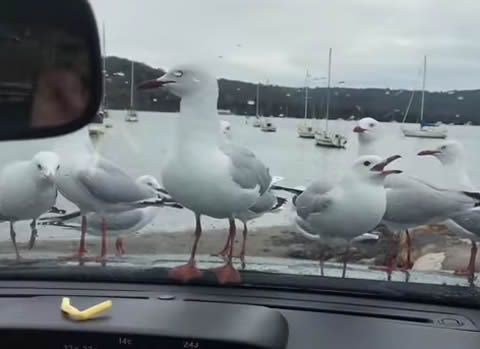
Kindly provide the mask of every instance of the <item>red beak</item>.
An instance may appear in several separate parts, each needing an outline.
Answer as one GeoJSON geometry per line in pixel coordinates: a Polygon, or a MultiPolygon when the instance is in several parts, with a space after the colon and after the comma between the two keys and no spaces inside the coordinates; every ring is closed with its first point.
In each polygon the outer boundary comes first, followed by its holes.
{"type": "Polygon", "coordinates": [[[403,172],[400,170],[384,170],[385,167],[392,162],[402,157],[399,155],[395,155],[390,157],[377,164],[373,167],[372,166],[371,171],[375,171],[380,172],[383,174],[398,174],[403,172]]]}
{"type": "Polygon", "coordinates": [[[353,132],[358,133],[362,133],[366,131],[367,130],[359,126],[356,126],[353,130],[353,132]]]}
{"type": "Polygon", "coordinates": [[[137,86],[137,90],[142,90],[153,89],[162,87],[167,84],[171,83],[175,83],[175,81],[171,80],[167,80],[156,79],[152,80],[148,80],[141,83],[137,86]]]}
{"type": "Polygon", "coordinates": [[[416,155],[420,156],[433,155],[435,155],[440,153],[440,151],[432,150],[423,150],[425,151],[421,151],[416,155]]]}

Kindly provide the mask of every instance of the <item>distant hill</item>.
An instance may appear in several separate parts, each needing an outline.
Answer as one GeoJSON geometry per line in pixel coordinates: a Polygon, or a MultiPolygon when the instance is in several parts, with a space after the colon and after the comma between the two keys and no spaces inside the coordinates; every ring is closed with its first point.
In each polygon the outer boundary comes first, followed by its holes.
{"type": "MultiPolygon", "coordinates": [[[[408,90],[396,90],[373,88],[354,89],[350,88],[331,88],[331,112],[332,118],[350,118],[353,114],[357,119],[366,116],[370,116],[382,121],[401,120],[411,97],[412,92],[408,90]]],[[[435,92],[426,92],[425,120],[430,122],[437,121],[462,124],[469,121],[475,124],[480,124],[480,90],[465,90],[463,91],[435,92]]],[[[271,116],[287,115],[291,117],[303,117],[304,111],[304,89],[272,85],[267,86],[262,85],[260,91],[260,109],[262,115],[271,116]]],[[[125,58],[113,57],[108,57],[106,62],[107,78],[106,87],[108,108],[117,109],[127,109],[130,102],[130,73],[131,61],[125,58]]],[[[255,100],[256,92],[256,84],[252,83],[225,79],[219,79],[219,86],[220,94],[218,104],[219,109],[230,109],[234,114],[243,115],[255,115],[255,106],[247,103],[251,100],[255,100]]],[[[179,110],[179,99],[165,91],[161,89],[147,91],[135,92],[135,106],[137,110],[174,112],[179,110]]],[[[312,88],[309,92],[309,116],[323,117],[325,110],[326,88],[312,88]]],[[[145,80],[157,78],[163,74],[163,70],[151,67],[143,63],[135,62],[135,77],[134,86],[145,80]]],[[[408,122],[416,122],[420,112],[420,93],[416,92],[409,111],[408,122]]]]}

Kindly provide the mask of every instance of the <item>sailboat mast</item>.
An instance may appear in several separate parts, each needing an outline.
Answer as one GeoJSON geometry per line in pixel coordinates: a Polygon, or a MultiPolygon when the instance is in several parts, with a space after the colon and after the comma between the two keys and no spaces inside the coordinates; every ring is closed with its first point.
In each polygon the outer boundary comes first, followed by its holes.
{"type": "Polygon", "coordinates": [[[329,48],[328,70],[327,90],[326,107],[326,122],[325,131],[328,132],[328,121],[329,117],[330,101],[330,97],[331,77],[331,68],[332,52],[332,48],[329,48]]]}
{"type": "Polygon", "coordinates": [[[304,123],[306,123],[307,116],[308,112],[308,90],[309,90],[308,86],[309,78],[309,73],[307,68],[306,75],[305,90],[305,94],[304,111],[304,123]]]}
{"type": "Polygon", "coordinates": [[[256,117],[259,118],[260,98],[260,83],[257,83],[256,96],[256,117]]]}
{"type": "Polygon", "coordinates": [[[106,108],[107,103],[106,86],[106,72],[107,74],[106,67],[106,48],[105,29],[105,23],[102,22],[102,38],[103,44],[102,42],[103,50],[103,108],[106,108]]]}
{"type": "Polygon", "coordinates": [[[131,74],[130,91],[130,109],[134,110],[134,63],[132,60],[131,65],[131,74]]]}
{"type": "Polygon", "coordinates": [[[423,122],[424,110],[425,95],[426,79],[427,60],[427,58],[425,55],[424,58],[423,74],[422,89],[421,104],[420,119],[421,123],[423,122]]]}

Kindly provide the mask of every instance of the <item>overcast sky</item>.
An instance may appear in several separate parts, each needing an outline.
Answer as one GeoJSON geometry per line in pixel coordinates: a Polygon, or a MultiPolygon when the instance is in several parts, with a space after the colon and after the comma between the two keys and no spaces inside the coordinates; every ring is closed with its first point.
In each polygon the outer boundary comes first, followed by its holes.
{"type": "Polygon", "coordinates": [[[333,47],[333,82],[345,80],[348,87],[366,87],[412,88],[419,85],[419,75],[424,53],[428,56],[427,90],[473,89],[480,88],[480,0],[234,0],[91,0],[98,22],[106,24],[107,54],[120,56],[144,62],[155,67],[169,68],[179,63],[191,63],[200,62],[207,65],[216,76],[255,82],[269,80],[273,83],[297,86],[304,84],[305,69],[309,68],[313,76],[321,77],[327,74],[328,47],[333,47]]]}

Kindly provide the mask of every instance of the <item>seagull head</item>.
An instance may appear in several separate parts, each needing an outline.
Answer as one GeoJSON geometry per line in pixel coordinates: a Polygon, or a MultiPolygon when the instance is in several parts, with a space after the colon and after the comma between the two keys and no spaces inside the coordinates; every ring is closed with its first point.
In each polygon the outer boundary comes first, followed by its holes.
{"type": "Polygon", "coordinates": [[[453,140],[442,142],[442,143],[435,148],[429,150],[425,150],[421,151],[416,155],[420,156],[424,156],[428,155],[435,156],[442,164],[446,165],[455,163],[463,158],[464,152],[464,147],[460,142],[453,140]]]}
{"type": "Polygon", "coordinates": [[[359,157],[354,164],[353,169],[356,174],[362,178],[371,179],[383,179],[386,175],[403,173],[399,170],[390,169],[388,170],[384,168],[392,162],[400,158],[400,155],[396,155],[383,159],[377,156],[373,155],[367,155],[359,157]]]}
{"type": "Polygon", "coordinates": [[[42,180],[45,180],[53,184],[54,183],[56,174],[60,167],[60,159],[56,153],[52,152],[43,151],[38,153],[33,157],[32,162],[34,167],[37,172],[42,180]]]}
{"type": "Polygon", "coordinates": [[[381,125],[376,119],[369,117],[358,120],[357,124],[353,130],[353,132],[357,133],[360,142],[371,142],[376,140],[380,138],[381,134],[381,125]]]}
{"type": "Polygon", "coordinates": [[[199,67],[188,65],[181,65],[169,70],[162,76],[156,79],[142,82],[137,87],[138,90],[144,90],[158,88],[163,88],[175,95],[182,98],[199,95],[212,94],[218,94],[218,86],[217,79],[208,73],[203,69],[199,67]]]}
{"type": "Polygon", "coordinates": [[[144,175],[137,178],[136,182],[147,190],[147,191],[152,193],[152,196],[156,196],[159,191],[163,190],[163,188],[155,177],[150,175],[144,175]]]}

